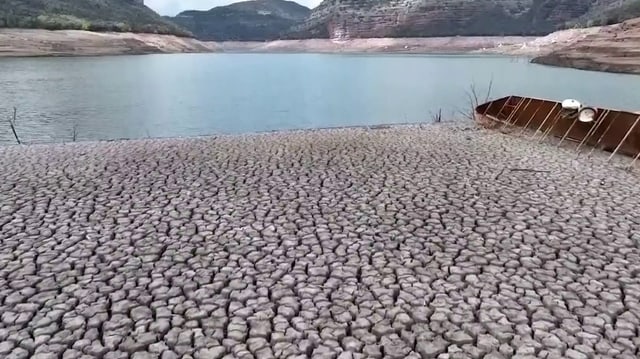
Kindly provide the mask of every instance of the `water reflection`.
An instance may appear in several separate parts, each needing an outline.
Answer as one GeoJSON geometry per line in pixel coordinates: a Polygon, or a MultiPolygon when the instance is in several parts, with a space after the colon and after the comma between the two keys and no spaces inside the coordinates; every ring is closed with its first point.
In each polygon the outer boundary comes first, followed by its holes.
{"type": "MultiPolygon", "coordinates": [[[[526,60],[492,56],[348,55],[292,54],[177,54],[165,55],[77,58],[0,59],[0,117],[9,119],[14,105],[18,108],[18,131],[27,142],[60,142],[70,139],[75,124],[79,140],[202,135],[220,133],[238,133],[287,129],[408,122],[426,122],[441,108],[445,116],[467,107],[465,91],[475,82],[479,93],[484,93],[489,82],[493,78],[493,97],[515,94],[560,100],[570,97],[592,105],[637,110],[638,76],[601,73],[548,67],[530,64],[526,60]]],[[[9,143],[14,140],[8,127],[0,124],[0,142],[9,143]]]]}

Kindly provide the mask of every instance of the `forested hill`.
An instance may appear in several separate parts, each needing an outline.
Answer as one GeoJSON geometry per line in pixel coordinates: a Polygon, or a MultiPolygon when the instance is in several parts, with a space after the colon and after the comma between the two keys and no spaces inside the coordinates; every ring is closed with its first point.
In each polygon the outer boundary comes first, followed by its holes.
{"type": "Polygon", "coordinates": [[[231,40],[254,41],[274,40],[286,35],[292,26],[301,23],[310,15],[310,9],[292,1],[280,0],[251,0],[213,8],[207,11],[185,11],[170,20],[190,31],[199,39],[220,41],[231,40]]]}
{"type": "Polygon", "coordinates": [[[144,5],[143,0],[0,0],[0,27],[23,28],[38,28],[54,30],[67,29],[98,31],[135,32],[147,33],[170,34],[181,36],[193,36],[190,32],[181,28],[144,5]]]}
{"type": "Polygon", "coordinates": [[[446,0],[323,0],[305,21],[297,25],[289,33],[292,38],[344,37],[359,38],[384,37],[416,37],[470,35],[543,35],[569,26],[616,22],[626,16],[632,17],[639,0],[446,0]]]}

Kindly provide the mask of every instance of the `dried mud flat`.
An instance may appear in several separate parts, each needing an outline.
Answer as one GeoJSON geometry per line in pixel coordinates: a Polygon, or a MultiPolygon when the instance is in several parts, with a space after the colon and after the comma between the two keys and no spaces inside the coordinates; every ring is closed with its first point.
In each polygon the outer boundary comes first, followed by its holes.
{"type": "Polygon", "coordinates": [[[207,138],[0,147],[0,358],[280,358],[637,358],[640,354],[640,181],[636,175],[604,162],[605,155],[576,159],[573,151],[504,134],[446,125],[368,129],[343,129],[207,138]]]}

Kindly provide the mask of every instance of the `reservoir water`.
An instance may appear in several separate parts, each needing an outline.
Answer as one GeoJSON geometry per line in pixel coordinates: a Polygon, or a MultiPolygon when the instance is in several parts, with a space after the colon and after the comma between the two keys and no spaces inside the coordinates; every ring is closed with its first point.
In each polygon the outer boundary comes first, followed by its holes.
{"type": "Polygon", "coordinates": [[[0,143],[13,143],[13,137],[7,121],[12,115],[13,107],[17,108],[16,128],[23,141],[29,143],[71,141],[75,130],[77,140],[91,140],[154,137],[174,137],[259,132],[285,129],[299,129],[432,121],[434,114],[441,110],[444,120],[460,117],[459,111],[469,111],[467,93],[473,84],[483,100],[492,80],[491,99],[512,94],[560,100],[574,98],[590,105],[640,111],[640,76],[583,71],[530,64],[527,59],[497,56],[423,55],[262,54],[175,54],[160,55],[103,57],[0,59],[0,143]]]}

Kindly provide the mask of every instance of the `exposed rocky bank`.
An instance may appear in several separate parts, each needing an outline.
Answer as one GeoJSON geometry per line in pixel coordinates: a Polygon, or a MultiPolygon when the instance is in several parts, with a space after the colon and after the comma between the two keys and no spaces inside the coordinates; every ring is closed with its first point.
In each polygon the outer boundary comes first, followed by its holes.
{"type": "Polygon", "coordinates": [[[387,38],[336,40],[327,39],[283,40],[264,42],[239,42],[235,41],[217,42],[208,42],[166,35],[122,33],[98,33],[85,31],[65,30],[59,31],[12,29],[0,29],[0,56],[66,56],[164,53],[197,52],[292,52],[336,53],[345,52],[357,53],[362,52],[403,52],[410,53],[465,52],[505,46],[504,49],[518,48],[521,44],[532,41],[533,37],[468,37],[414,38],[387,38]]]}
{"type": "Polygon", "coordinates": [[[640,17],[619,24],[595,28],[592,28],[592,32],[580,39],[556,50],[533,59],[533,62],[542,64],[575,68],[589,70],[640,74],[640,28],[640,17]]]}
{"type": "Polygon", "coordinates": [[[277,358],[606,358],[637,359],[640,353],[640,179],[634,174],[604,163],[602,153],[589,160],[569,150],[494,132],[437,126],[328,130],[177,140],[153,140],[0,147],[0,357],[5,358],[277,358]]]}
{"type": "Polygon", "coordinates": [[[531,57],[535,63],[591,70],[628,73],[640,73],[640,53],[636,49],[640,47],[640,19],[633,19],[620,24],[607,26],[562,30],[543,37],[502,37],[482,36],[466,37],[396,38],[282,40],[263,42],[209,42],[167,35],[123,33],[100,33],[84,31],[66,30],[57,31],[18,29],[0,29],[0,56],[68,56],[203,52],[251,52],[272,53],[276,52],[357,53],[489,53],[531,57]]]}
{"type": "Polygon", "coordinates": [[[502,48],[509,49],[528,42],[533,41],[534,37],[481,37],[442,37],[420,38],[381,38],[359,39],[347,39],[343,40],[333,39],[280,40],[268,42],[223,42],[219,43],[221,50],[229,52],[305,52],[328,53],[464,53],[492,48],[502,48]]]}
{"type": "Polygon", "coordinates": [[[306,20],[292,29],[290,36],[302,38],[332,38],[341,37],[360,38],[383,37],[402,37],[496,35],[535,35],[546,34],[555,30],[569,21],[586,16],[602,7],[619,5],[620,0],[568,0],[556,1],[520,0],[382,0],[324,0],[314,9],[306,20]]]}
{"type": "Polygon", "coordinates": [[[200,41],[190,38],[179,37],[171,35],[164,35],[133,33],[104,33],[75,30],[61,30],[57,31],[26,29],[0,29],[0,57],[43,56],[79,56],[166,53],[197,52],[209,52],[218,50],[216,44],[200,41]]]}

